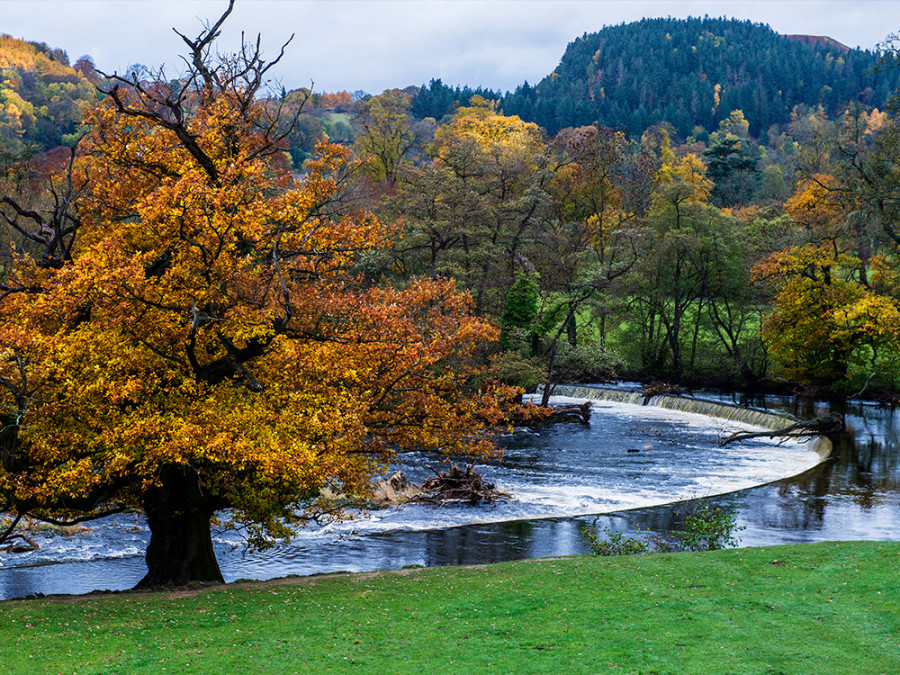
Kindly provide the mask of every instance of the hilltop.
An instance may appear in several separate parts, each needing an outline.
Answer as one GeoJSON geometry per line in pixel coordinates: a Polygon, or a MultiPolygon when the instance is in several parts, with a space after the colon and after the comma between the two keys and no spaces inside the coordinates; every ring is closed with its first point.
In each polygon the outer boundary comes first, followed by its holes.
{"type": "Polygon", "coordinates": [[[774,124],[787,124],[794,106],[823,106],[826,115],[838,115],[851,100],[881,108],[900,83],[900,72],[876,72],[880,56],[872,52],[849,48],[832,39],[823,36],[779,35],[767,25],[733,19],[731,18],[648,19],[610,27],[582,36],[569,44],[557,68],[534,87],[526,83],[502,98],[503,111],[540,124],[552,134],[563,128],[594,123],[625,129],[636,136],[653,123],[668,122],[685,138],[699,127],[711,131],[734,110],[741,109],[750,123],[750,134],[757,136],[774,124]]]}

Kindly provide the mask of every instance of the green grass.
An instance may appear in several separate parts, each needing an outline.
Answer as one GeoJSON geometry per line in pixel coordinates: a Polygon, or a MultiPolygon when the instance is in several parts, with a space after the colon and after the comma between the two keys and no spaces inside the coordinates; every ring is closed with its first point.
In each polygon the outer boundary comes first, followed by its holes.
{"type": "Polygon", "coordinates": [[[348,673],[848,673],[899,673],[900,665],[900,543],[867,542],[742,549],[700,553],[532,560],[468,568],[437,568],[311,578],[220,587],[191,593],[126,594],[4,602],[0,607],[0,669],[5,673],[348,673]]]}
{"type": "Polygon", "coordinates": [[[327,118],[331,123],[342,122],[352,127],[352,123],[353,121],[351,115],[348,113],[339,113],[331,111],[327,111],[323,116],[327,118]]]}

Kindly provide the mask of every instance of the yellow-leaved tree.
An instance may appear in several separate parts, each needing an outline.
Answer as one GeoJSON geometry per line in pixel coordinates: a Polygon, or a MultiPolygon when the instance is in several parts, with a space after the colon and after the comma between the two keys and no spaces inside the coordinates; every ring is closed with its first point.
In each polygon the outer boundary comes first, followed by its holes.
{"type": "MultiPolygon", "coordinates": [[[[807,244],[777,252],[758,264],[753,271],[756,280],[764,283],[773,294],[772,310],[763,323],[762,333],[778,371],[791,380],[811,385],[836,385],[846,390],[857,380],[863,384],[856,395],[862,394],[887,356],[887,363],[895,359],[900,336],[900,312],[896,299],[858,280],[859,259],[847,254],[838,253],[835,246],[807,244]]],[[[881,264],[884,260],[879,257],[874,268],[876,280],[882,281],[881,264]]]]}
{"type": "Polygon", "coordinates": [[[259,94],[272,65],[250,46],[231,58],[212,58],[215,38],[230,9],[195,39],[182,36],[190,50],[187,73],[178,81],[107,78],[104,101],[85,116],[89,129],[67,174],[56,183],[57,209],[43,214],[6,200],[2,211],[9,224],[42,248],[36,256],[19,256],[3,283],[0,304],[0,390],[2,407],[0,508],[13,514],[66,523],[128,508],[144,509],[151,532],[143,587],[222,579],[210,538],[210,518],[225,507],[250,529],[253,544],[288,534],[290,522],[323,514],[327,506],[316,501],[326,484],[350,492],[365,492],[371,476],[398,452],[415,447],[479,455],[492,452],[491,429],[499,420],[504,391],[484,384],[470,357],[496,330],[471,314],[469,298],[446,281],[414,281],[401,290],[375,284],[354,271],[359,254],[385,244],[392,231],[370,215],[354,212],[343,196],[351,160],[347,149],[323,144],[305,176],[295,177],[282,168],[283,139],[291,128],[259,94]]]}

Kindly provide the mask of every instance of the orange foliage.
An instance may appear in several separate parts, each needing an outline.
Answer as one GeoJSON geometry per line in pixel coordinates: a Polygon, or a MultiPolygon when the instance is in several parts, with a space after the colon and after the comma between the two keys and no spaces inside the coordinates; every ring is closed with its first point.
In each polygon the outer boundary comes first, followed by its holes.
{"type": "Polygon", "coordinates": [[[794,195],[785,204],[785,210],[794,220],[819,234],[836,234],[842,222],[845,210],[839,200],[838,187],[834,178],[826,174],[816,174],[800,181],[794,195]]]}
{"type": "Polygon", "coordinates": [[[340,107],[349,108],[353,103],[352,95],[347,91],[329,93],[327,92],[316,95],[315,103],[318,109],[327,110],[331,110],[340,107]]]}
{"type": "Polygon", "coordinates": [[[387,243],[393,230],[370,215],[342,206],[341,194],[350,166],[349,149],[321,144],[304,177],[297,179],[271,163],[266,111],[227,91],[215,97],[201,91],[192,98],[185,128],[198,147],[195,153],[173,129],[150,116],[123,114],[122,106],[142,109],[139,95],[119,91],[120,107],[109,101],[87,114],[91,131],[80,146],[74,183],[88,186],[79,198],[80,230],[72,261],[56,270],[20,257],[7,284],[35,291],[9,293],[0,304],[1,377],[21,384],[22,400],[4,388],[4,409],[18,411],[18,448],[5,454],[0,489],[16,510],[45,514],[89,511],[107,502],[148,508],[166,466],[188,467],[196,473],[211,509],[232,506],[260,543],[263,535],[283,535],[298,506],[315,510],[314,498],[326,484],[363,493],[371,476],[399,451],[416,448],[481,455],[493,452],[491,428],[500,421],[500,401],[512,392],[482,384],[472,358],[479,346],[497,336],[494,327],[471,314],[469,298],[447,281],[418,281],[403,289],[373,287],[353,271],[360,254],[387,243]]]}

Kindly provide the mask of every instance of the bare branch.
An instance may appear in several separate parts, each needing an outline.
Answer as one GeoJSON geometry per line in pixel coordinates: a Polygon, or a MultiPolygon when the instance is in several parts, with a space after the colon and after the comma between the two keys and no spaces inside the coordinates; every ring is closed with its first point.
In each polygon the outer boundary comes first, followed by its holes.
{"type": "Polygon", "coordinates": [[[14,536],[13,533],[15,529],[23,517],[24,514],[17,512],[11,523],[8,527],[0,536],[0,543],[2,543],[14,536]]]}
{"type": "Polygon", "coordinates": [[[760,432],[738,431],[731,434],[719,442],[720,447],[736,442],[753,438],[779,438],[783,439],[794,438],[808,438],[836,433],[844,430],[844,420],[842,415],[834,414],[829,416],[817,418],[809,421],[799,422],[780,429],[760,432]]]}
{"type": "Polygon", "coordinates": [[[215,82],[214,74],[206,65],[209,47],[220,34],[220,28],[233,9],[235,0],[229,0],[229,6],[212,27],[206,27],[194,41],[173,28],[174,32],[179,35],[191,51],[192,63],[195,71],[201,75],[207,87],[211,88],[215,82]]]}

